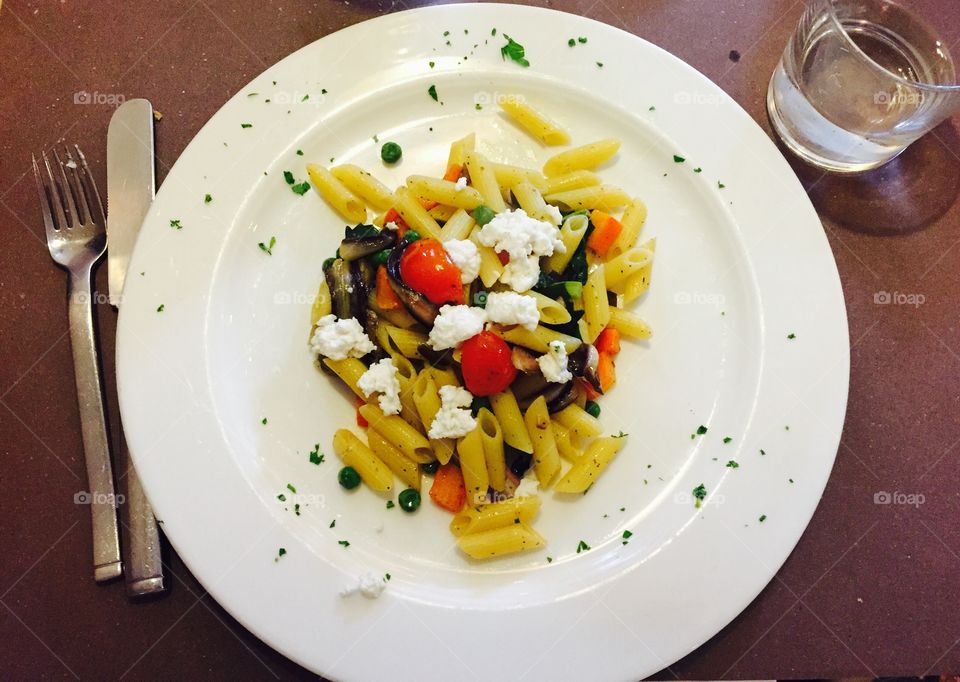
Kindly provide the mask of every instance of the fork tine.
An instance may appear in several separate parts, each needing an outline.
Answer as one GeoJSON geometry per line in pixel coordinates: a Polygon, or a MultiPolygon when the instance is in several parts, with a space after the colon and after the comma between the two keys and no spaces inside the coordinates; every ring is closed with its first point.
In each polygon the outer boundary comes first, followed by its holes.
{"type": "Polygon", "coordinates": [[[105,228],[106,222],[106,216],[97,186],[82,150],[75,143],[74,148],[80,160],[81,171],[80,176],[82,178],[87,195],[90,201],[89,209],[94,222],[102,228],[105,228]]]}
{"type": "Polygon", "coordinates": [[[70,228],[78,226],[81,222],[74,198],[74,191],[67,177],[64,164],[60,158],[56,149],[54,146],[53,154],[60,172],[59,174],[62,181],[60,188],[66,203],[66,211],[68,222],[66,227],[70,228]]]}
{"type": "Polygon", "coordinates": [[[42,154],[45,167],[47,173],[48,187],[50,195],[50,201],[58,228],[62,230],[70,226],[64,213],[63,202],[61,195],[61,189],[57,183],[54,175],[51,169],[49,159],[45,151],[42,154]]]}
{"type": "Polygon", "coordinates": [[[37,161],[35,155],[32,155],[32,164],[35,178],[41,202],[41,206],[44,223],[48,242],[53,240],[56,236],[56,228],[50,208],[50,199],[42,179],[37,161]]]}
{"type": "Polygon", "coordinates": [[[83,185],[80,179],[80,171],[78,171],[78,165],[71,154],[69,146],[65,144],[64,149],[67,161],[64,165],[67,170],[66,173],[70,180],[70,184],[73,189],[76,196],[77,206],[79,208],[78,219],[82,224],[88,224],[91,218],[89,206],[89,201],[86,195],[86,189],[83,185]]]}

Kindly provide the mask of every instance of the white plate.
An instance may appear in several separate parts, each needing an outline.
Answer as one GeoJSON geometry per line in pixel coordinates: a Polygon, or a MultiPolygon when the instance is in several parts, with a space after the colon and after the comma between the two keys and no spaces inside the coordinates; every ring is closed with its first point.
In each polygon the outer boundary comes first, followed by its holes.
{"type": "Polygon", "coordinates": [[[843,421],[849,361],[845,312],[835,263],[817,217],[788,165],[756,124],[723,92],[692,68],[647,42],[604,24],[544,9],[462,4],[403,12],[356,25],[307,46],[256,78],[213,116],[170,172],[147,218],[133,258],[119,324],[118,363],[123,418],[136,465],[169,538],[197,578],[240,622],[287,656],[328,677],[355,680],[440,678],[637,679],[666,666],[710,638],[753,599],[787,557],[812,515],[832,466],[843,421]],[[656,331],[649,344],[628,344],[618,362],[619,384],[602,402],[607,429],[631,433],[626,449],[587,495],[570,504],[547,495],[535,526],[548,540],[547,549],[494,563],[471,563],[453,548],[446,515],[428,501],[411,517],[365,489],[347,494],[335,482],[339,465],[329,446],[334,429],[354,422],[350,398],[313,367],[306,345],[309,311],[324,259],[334,251],[344,225],[313,191],[298,198],[282,180],[283,169],[305,178],[304,161],[358,162],[394,186],[410,173],[442,171],[450,140],[476,130],[483,150],[495,158],[537,166],[552,152],[531,142],[496,111],[496,97],[518,93],[547,111],[583,142],[612,135],[625,141],[618,157],[602,175],[640,195],[650,208],[644,236],[659,239],[652,287],[637,309],[656,331]],[[380,599],[340,598],[339,590],[364,571],[393,576],[380,599]],[[504,31],[526,46],[530,69],[500,59],[504,31]],[[374,136],[402,144],[404,159],[395,169],[380,164],[374,136]],[[702,482],[710,492],[702,508],[695,509],[690,491],[702,482]],[[314,442],[327,456],[319,467],[307,461],[314,442]],[[277,238],[271,257],[256,245],[277,238]],[[578,35],[590,40],[571,49],[566,40],[578,35]],[[700,423],[710,426],[706,436],[690,438],[700,423]],[[426,94],[435,83],[441,103],[426,94]],[[593,549],[576,553],[580,539],[593,549]]]}

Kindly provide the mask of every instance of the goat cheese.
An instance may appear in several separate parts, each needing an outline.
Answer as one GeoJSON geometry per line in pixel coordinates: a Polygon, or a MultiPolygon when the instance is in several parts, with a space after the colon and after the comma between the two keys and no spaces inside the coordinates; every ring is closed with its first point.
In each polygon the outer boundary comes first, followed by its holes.
{"type": "Polygon", "coordinates": [[[313,352],[335,360],[341,360],[351,357],[361,357],[375,350],[375,346],[367,336],[359,322],[355,318],[337,319],[335,315],[331,314],[319,319],[316,330],[310,342],[310,347],[313,352]]]}
{"type": "Polygon", "coordinates": [[[498,252],[507,252],[510,258],[499,280],[512,287],[515,291],[522,292],[531,289],[537,282],[539,275],[539,257],[566,252],[557,227],[549,222],[533,219],[522,208],[499,213],[479,231],[478,238],[481,244],[492,247],[498,252]]]}
{"type": "Polygon", "coordinates": [[[552,341],[548,344],[549,348],[548,353],[539,357],[537,361],[543,375],[549,382],[564,383],[571,381],[573,377],[568,368],[568,360],[566,348],[561,341],[552,341]]]}
{"type": "Polygon", "coordinates": [[[450,258],[459,269],[461,273],[461,283],[468,284],[474,281],[479,274],[480,266],[480,258],[479,251],[473,241],[467,239],[463,240],[450,240],[443,242],[444,248],[450,258]]]}
{"type": "Polygon", "coordinates": [[[559,226],[563,222],[563,217],[560,211],[556,206],[547,203],[546,211],[549,216],[554,224],[559,226]]]}
{"type": "Polygon", "coordinates": [[[365,597],[372,599],[379,597],[386,587],[386,582],[385,578],[377,576],[371,572],[366,572],[358,577],[355,583],[345,587],[340,590],[340,596],[344,598],[349,597],[355,594],[361,594],[365,597]]]}
{"type": "Polygon", "coordinates": [[[514,497],[518,498],[537,495],[539,491],[539,483],[532,465],[525,475],[520,481],[514,493],[514,497]]]}
{"type": "Polygon", "coordinates": [[[389,221],[384,224],[384,228],[388,230],[397,231],[399,228],[396,222],[392,221],[389,221]]]}
{"type": "Polygon", "coordinates": [[[464,341],[481,332],[486,320],[486,314],[484,309],[465,305],[445,305],[440,308],[439,313],[429,334],[429,342],[436,351],[456,347],[464,341]]]}
{"type": "Polygon", "coordinates": [[[485,307],[488,321],[504,324],[518,324],[531,331],[535,330],[539,322],[540,316],[536,301],[533,297],[513,292],[492,292],[487,295],[485,307]]]}
{"type": "Polygon", "coordinates": [[[400,386],[397,367],[393,364],[393,358],[387,357],[372,365],[359,378],[356,385],[368,398],[372,393],[379,392],[378,403],[385,415],[396,415],[401,411],[400,392],[400,386]]]}
{"type": "Polygon", "coordinates": [[[462,387],[445,385],[439,388],[441,405],[428,431],[428,437],[432,439],[451,438],[458,438],[464,436],[476,427],[476,421],[471,413],[471,408],[473,397],[471,393],[462,387]]]}
{"type": "Polygon", "coordinates": [[[464,176],[460,176],[456,182],[456,191],[461,191],[467,187],[467,178],[464,176]]]}

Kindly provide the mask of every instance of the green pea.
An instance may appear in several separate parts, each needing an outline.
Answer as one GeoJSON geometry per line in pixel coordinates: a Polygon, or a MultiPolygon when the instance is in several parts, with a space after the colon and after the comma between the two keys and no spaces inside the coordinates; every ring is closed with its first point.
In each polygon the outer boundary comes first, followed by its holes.
{"type": "Polygon", "coordinates": [[[490,222],[495,216],[494,211],[485,205],[481,205],[472,210],[472,215],[476,223],[481,226],[490,222]]]}
{"type": "Polygon", "coordinates": [[[359,474],[353,467],[345,466],[338,472],[338,480],[341,486],[346,489],[354,489],[362,482],[359,474]]]}
{"type": "Polygon", "coordinates": [[[589,400],[585,404],[584,408],[587,413],[598,419],[601,413],[601,408],[599,404],[595,401],[589,400]]]}
{"type": "Polygon", "coordinates": [[[431,461],[421,465],[421,470],[425,473],[430,474],[434,474],[437,470],[439,466],[439,461],[431,461]]]}
{"type": "Polygon", "coordinates": [[[386,163],[393,164],[400,160],[402,153],[400,145],[394,142],[387,142],[382,145],[381,152],[381,158],[386,163]]]}
{"type": "Polygon", "coordinates": [[[415,230],[410,229],[405,232],[404,237],[406,241],[411,243],[420,239],[421,239],[421,235],[415,230]]]}
{"type": "Polygon", "coordinates": [[[392,249],[388,248],[379,251],[373,254],[372,259],[374,265],[386,265],[387,262],[392,252],[392,249]]]}
{"type": "Polygon", "coordinates": [[[416,489],[408,488],[399,493],[398,500],[399,505],[405,512],[413,512],[421,505],[421,495],[416,489]]]}

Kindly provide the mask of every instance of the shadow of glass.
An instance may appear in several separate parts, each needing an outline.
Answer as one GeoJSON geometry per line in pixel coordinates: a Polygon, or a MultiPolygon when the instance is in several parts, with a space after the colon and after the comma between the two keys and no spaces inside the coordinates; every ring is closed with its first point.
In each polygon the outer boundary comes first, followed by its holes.
{"type": "Polygon", "coordinates": [[[960,160],[952,149],[960,149],[960,138],[949,120],[915,142],[897,157],[882,167],[857,175],[824,174],[822,170],[809,165],[794,155],[777,138],[777,144],[799,178],[819,214],[850,230],[880,236],[904,235],[921,230],[930,225],[953,205],[960,193],[960,160]]]}

